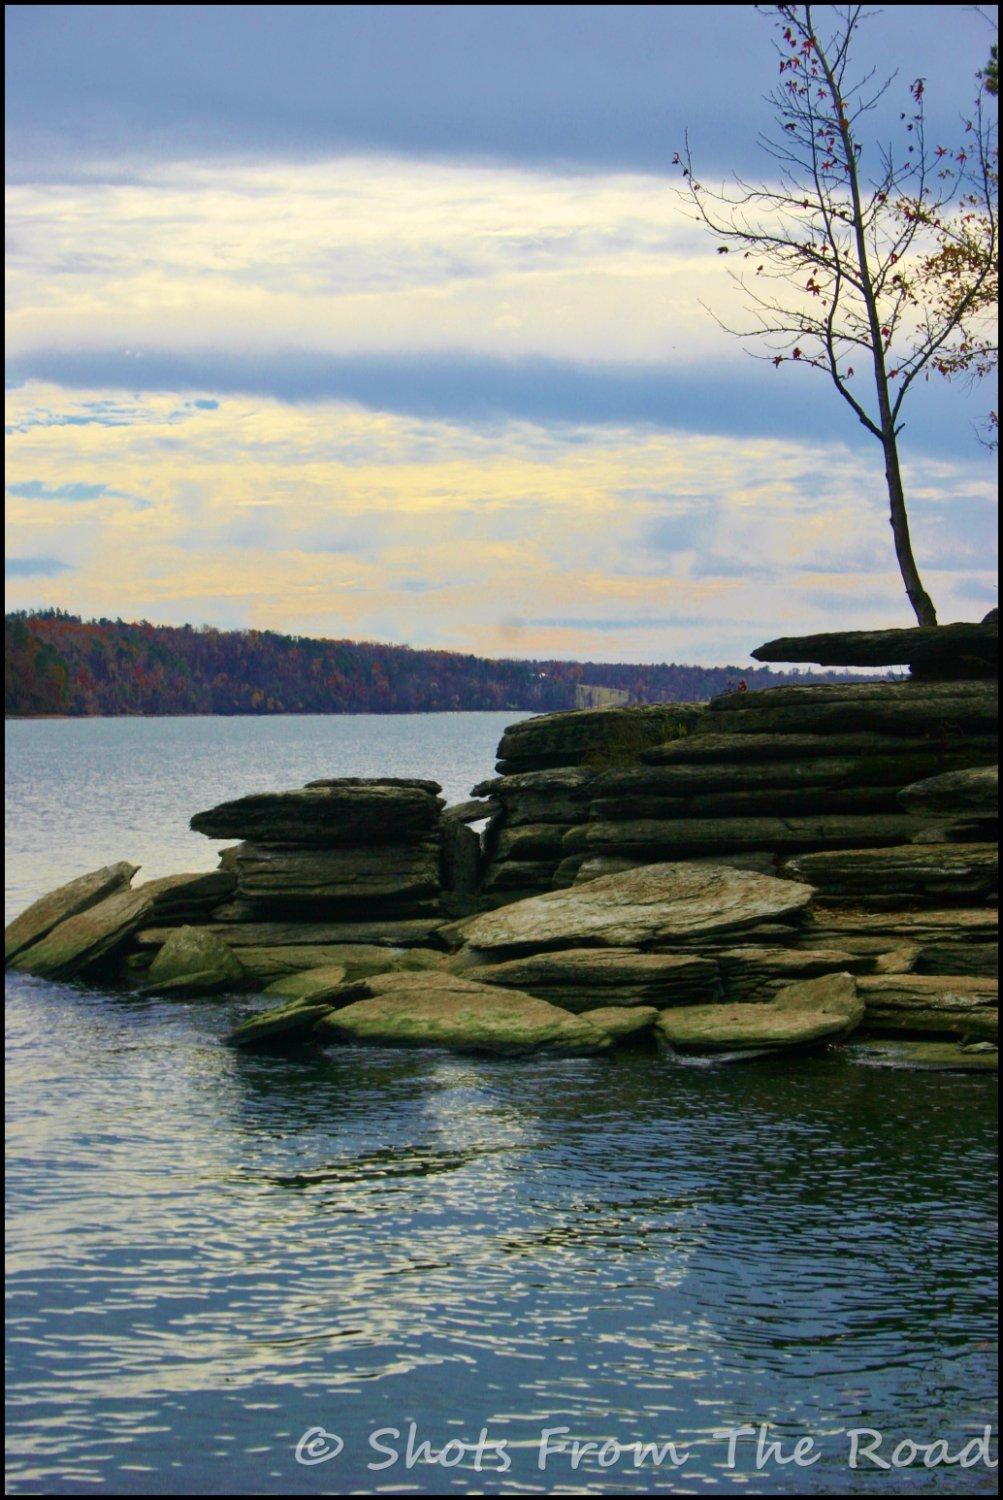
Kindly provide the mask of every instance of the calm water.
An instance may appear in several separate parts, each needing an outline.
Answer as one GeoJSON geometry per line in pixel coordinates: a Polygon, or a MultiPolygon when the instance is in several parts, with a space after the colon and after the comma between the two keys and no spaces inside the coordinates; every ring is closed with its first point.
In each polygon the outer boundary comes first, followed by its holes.
{"type": "MultiPolygon", "coordinates": [[[[309,1057],[236,1055],[218,1043],[249,1003],[137,1001],[14,977],[7,983],[9,1487],[21,1493],[703,1493],[992,1493],[996,1477],[985,1468],[847,1468],[850,1429],[877,1428],[886,1461],[901,1440],[967,1442],[995,1420],[994,1088],[990,1079],[875,1070],[838,1056],[725,1068],[673,1067],[643,1050],[606,1059],[505,1063],[375,1049],[336,1049],[309,1057]],[[633,1467],[634,1452],[540,1457],[540,1432],[560,1426],[581,1440],[674,1443],[683,1466],[633,1467]],[[755,1443],[742,1437],[731,1466],[723,1430],[766,1422],[785,1445],[811,1435],[816,1463],[756,1466],[755,1443]],[[296,1442],[319,1426],[345,1443],[330,1463],[298,1464],[296,1442]],[[453,1466],[407,1461],[408,1427],[453,1466]],[[473,1452],[481,1428],[498,1447],[473,1452]]],[[[213,845],[186,830],[189,814],[224,797],[335,774],[434,774],[457,801],[489,770],[506,713],[406,717],[137,720],[8,723],[8,913],[68,877],[117,857],[143,862],[144,876],[213,865],[213,845]]]]}

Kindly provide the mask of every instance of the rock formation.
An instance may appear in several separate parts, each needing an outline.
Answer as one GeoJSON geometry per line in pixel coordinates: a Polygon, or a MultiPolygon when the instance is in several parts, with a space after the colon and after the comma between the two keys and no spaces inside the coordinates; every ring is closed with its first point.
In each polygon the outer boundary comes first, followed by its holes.
{"type": "Polygon", "coordinates": [[[239,1047],[291,1041],[434,1045],[505,1054],[606,1052],[616,1040],[718,1057],[830,1044],[857,1028],[878,1061],[984,1070],[996,1035],[997,829],[995,621],[976,625],[774,641],[754,655],[835,664],[909,662],[909,680],[840,682],[731,693],[708,704],[592,709],[526,719],[504,733],[495,777],[476,786],[469,801],[444,809],[437,782],[404,778],[323,780],[291,791],[243,797],[195,815],[191,827],[211,837],[240,840],[221,854],[219,871],[132,884],[135,867],[115,864],[71,882],[30,907],[7,929],[7,960],[26,972],[52,977],[114,980],[174,998],[264,989],[263,1010],[238,1026],[229,1039],[239,1047]]]}

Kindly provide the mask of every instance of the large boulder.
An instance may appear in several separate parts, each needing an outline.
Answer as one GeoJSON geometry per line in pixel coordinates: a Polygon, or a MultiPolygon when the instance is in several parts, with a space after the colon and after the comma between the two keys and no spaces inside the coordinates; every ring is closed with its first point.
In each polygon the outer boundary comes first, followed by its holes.
{"type": "Polygon", "coordinates": [[[561,1008],[581,1013],[595,1006],[626,1008],[641,1006],[658,1008],[716,998],[720,994],[717,964],[698,954],[642,953],[630,948],[581,948],[535,953],[496,964],[459,968],[465,962],[470,963],[469,951],[456,956],[456,969],[477,981],[525,991],[561,1008]]]}
{"type": "Polygon", "coordinates": [[[41,940],[60,923],[84,911],[128,887],[139,867],[125,862],[108,865],[79,877],[41,897],[18,916],[5,930],[5,962],[9,962],[18,954],[41,940]]]}
{"type": "Polygon", "coordinates": [[[383,780],[369,782],[349,778],[317,783],[287,792],[255,794],[231,801],[194,815],[190,827],[212,838],[239,838],[265,843],[347,848],[408,843],[429,836],[437,827],[442,802],[430,789],[435,783],[383,780]]]}
{"type": "Polygon", "coordinates": [[[566,889],[552,891],[472,918],[444,931],[483,951],[522,951],[599,946],[614,947],[666,948],[683,939],[714,936],[801,914],[813,894],[810,886],[719,865],[675,863],[646,865],[566,889]]]}
{"type": "Polygon", "coordinates": [[[798,982],[781,990],[772,1001],[764,1003],[733,1003],[675,1008],[660,1012],[656,1025],[660,1035],[677,1051],[721,1052],[799,1047],[845,1036],[859,1024],[864,1014],[864,1005],[857,995],[855,981],[850,974],[833,974],[798,982]]]}
{"type": "Polygon", "coordinates": [[[458,1051],[515,1055],[539,1051],[560,1054],[586,1054],[604,1051],[610,1046],[610,1035],[578,1017],[527,994],[476,983],[461,976],[428,974],[389,974],[364,981],[369,995],[322,1018],[317,1029],[332,1038],[401,1046],[445,1046],[458,1051]]]}
{"type": "Polygon", "coordinates": [[[147,973],[144,992],[179,998],[210,994],[242,988],[247,984],[247,976],[242,966],[229,947],[204,928],[184,926],[176,930],[156,955],[147,973]]]}

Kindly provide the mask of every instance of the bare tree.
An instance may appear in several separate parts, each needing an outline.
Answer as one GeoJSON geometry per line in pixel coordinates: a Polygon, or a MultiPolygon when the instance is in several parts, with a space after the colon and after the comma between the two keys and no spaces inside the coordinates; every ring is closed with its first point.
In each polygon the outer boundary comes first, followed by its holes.
{"type": "Polygon", "coordinates": [[[780,5],[769,10],[779,20],[779,84],[768,97],[779,129],[777,139],[759,138],[776,165],[773,181],[753,184],[737,177],[721,190],[710,190],[695,177],[688,141],[676,158],[698,217],[719,240],[719,254],[739,248],[750,265],[734,275],[747,300],[752,325],[727,331],[756,342],[776,367],[789,360],[827,373],[835,389],[883,450],[890,523],[904,588],[920,625],[936,625],[936,611],[919,575],[912,548],[899,454],[903,403],[920,376],[950,372],[952,361],[973,345],[973,320],[983,313],[996,262],[995,155],[989,126],[981,113],[969,125],[966,146],[960,153],[926,145],[923,79],[911,84],[907,109],[901,115],[902,147],[865,144],[862,131],[893,80],[876,81],[876,70],[854,74],[853,49],[865,14],[860,6],[836,8],[833,33],[820,37],[813,6],[780,5]],[[924,296],[921,271],[964,226],[956,222],[963,213],[984,215],[988,252],[970,260],[965,276],[940,280],[937,297],[924,296]]]}

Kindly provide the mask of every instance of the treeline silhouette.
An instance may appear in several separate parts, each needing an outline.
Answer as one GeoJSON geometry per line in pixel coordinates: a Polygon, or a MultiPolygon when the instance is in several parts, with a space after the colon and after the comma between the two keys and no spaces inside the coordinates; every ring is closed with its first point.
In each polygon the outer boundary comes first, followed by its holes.
{"type": "Polygon", "coordinates": [[[390,713],[459,710],[553,710],[574,707],[577,683],[623,689],[639,702],[704,701],[745,680],[750,688],[800,681],[833,680],[842,673],[779,673],[768,669],[488,659],[461,653],[376,643],[288,636],[268,631],[223,631],[210,627],[173,627],[106,619],[89,620],[54,609],[5,615],[5,711],[8,716],[69,715],[73,716],[316,713],[390,713]]]}

